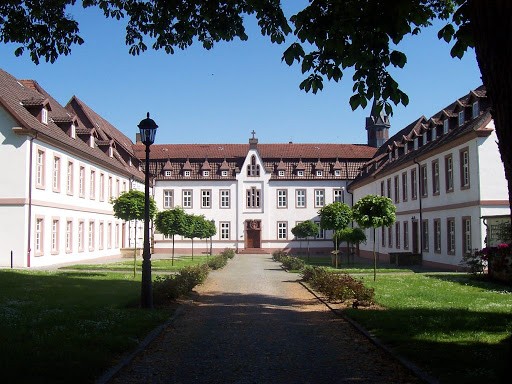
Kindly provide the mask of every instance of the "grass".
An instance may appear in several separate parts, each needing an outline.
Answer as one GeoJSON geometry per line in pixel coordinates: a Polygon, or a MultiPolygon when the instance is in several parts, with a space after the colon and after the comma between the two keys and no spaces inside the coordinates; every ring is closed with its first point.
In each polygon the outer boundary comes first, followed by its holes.
{"type": "Polygon", "coordinates": [[[376,300],[386,310],[362,310],[346,309],[346,314],[354,319],[400,354],[415,362],[443,382],[450,383],[467,383],[498,382],[505,379],[511,352],[507,339],[512,333],[512,288],[473,278],[466,274],[444,273],[426,273],[424,274],[381,274],[374,283],[372,274],[364,276],[366,286],[375,288],[376,300]]]}
{"type": "MultiPolygon", "coordinates": [[[[199,256],[194,256],[194,260],[190,257],[183,257],[175,258],[173,263],[171,259],[155,259],[151,261],[151,269],[154,271],[177,271],[186,266],[201,264],[206,262],[208,256],[201,255],[199,256]]],[[[133,271],[133,259],[119,262],[102,264],[79,264],[62,267],[59,269],[64,270],[78,270],[101,271],[115,271],[128,272],[133,271]]],[[[137,270],[140,274],[142,266],[142,260],[138,259],[136,265],[137,270]]]]}
{"type": "Polygon", "coordinates": [[[166,320],[172,312],[171,308],[156,309],[151,311],[138,309],[138,301],[140,294],[140,278],[134,280],[130,274],[110,273],[0,271],[0,367],[3,382],[32,383],[46,382],[59,383],[74,383],[91,382],[113,364],[120,355],[133,348],[156,326],[166,320]]]}
{"type": "MultiPolygon", "coordinates": [[[[338,269],[334,268],[331,263],[331,256],[320,255],[310,256],[309,261],[307,256],[298,256],[307,263],[305,265],[320,266],[325,267],[331,271],[341,273],[366,273],[373,272],[373,264],[357,262],[351,262],[349,264],[344,256],[342,262],[338,265],[338,269]]],[[[398,273],[396,272],[411,273],[415,270],[408,268],[400,268],[387,264],[383,264],[377,266],[377,274],[384,273],[398,273]]]]}

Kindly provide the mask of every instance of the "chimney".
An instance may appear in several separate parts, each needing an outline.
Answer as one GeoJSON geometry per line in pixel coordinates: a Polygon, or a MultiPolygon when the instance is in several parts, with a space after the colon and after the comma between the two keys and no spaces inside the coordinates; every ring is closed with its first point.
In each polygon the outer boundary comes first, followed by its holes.
{"type": "Polygon", "coordinates": [[[141,141],[141,137],[140,133],[136,133],[136,144],[140,144],[142,143],[141,141]]]}

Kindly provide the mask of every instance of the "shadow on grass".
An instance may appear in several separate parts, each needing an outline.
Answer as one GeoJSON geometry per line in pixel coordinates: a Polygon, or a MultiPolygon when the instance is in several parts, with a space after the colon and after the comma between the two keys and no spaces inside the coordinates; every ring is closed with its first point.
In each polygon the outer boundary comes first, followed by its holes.
{"type": "Polygon", "coordinates": [[[424,276],[435,279],[456,283],[462,285],[470,286],[479,288],[485,290],[494,291],[498,291],[501,293],[512,294],[512,287],[504,283],[497,282],[490,279],[486,276],[481,275],[475,276],[468,273],[446,274],[430,274],[428,273],[424,276]]]}

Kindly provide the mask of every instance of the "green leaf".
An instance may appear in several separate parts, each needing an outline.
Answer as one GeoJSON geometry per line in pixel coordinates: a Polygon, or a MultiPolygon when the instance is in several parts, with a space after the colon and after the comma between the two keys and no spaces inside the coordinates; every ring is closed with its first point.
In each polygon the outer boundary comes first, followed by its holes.
{"type": "Polygon", "coordinates": [[[395,50],[391,52],[390,57],[391,62],[395,67],[398,66],[399,68],[403,68],[407,62],[407,58],[405,54],[399,51],[395,50]]]}

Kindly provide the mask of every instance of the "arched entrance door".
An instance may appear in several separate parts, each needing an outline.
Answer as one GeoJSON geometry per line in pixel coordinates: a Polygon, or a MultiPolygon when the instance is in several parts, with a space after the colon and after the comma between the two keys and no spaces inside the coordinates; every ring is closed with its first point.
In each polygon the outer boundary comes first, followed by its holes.
{"type": "Polygon", "coordinates": [[[246,220],[245,225],[245,248],[261,248],[261,220],[246,220]]]}

